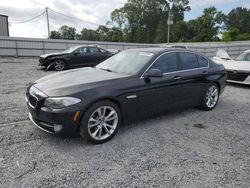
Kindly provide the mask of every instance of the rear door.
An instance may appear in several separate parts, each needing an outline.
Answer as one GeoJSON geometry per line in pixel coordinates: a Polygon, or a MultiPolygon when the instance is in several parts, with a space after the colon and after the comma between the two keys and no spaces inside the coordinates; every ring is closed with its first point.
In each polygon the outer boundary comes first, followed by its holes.
{"type": "Polygon", "coordinates": [[[88,53],[91,65],[96,65],[100,62],[102,61],[103,57],[103,55],[99,49],[100,48],[94,47],[89,47],[89,55],[88,53]]]}
{"type": "Polygon", "coordinates": [[[199,105],[202,97],[205,91],[207,84],[205,77],[207,76],[208,72],[208,61],[206,58],[191,52],[178,52],[178,56],[180,60],[180,66],[181,71],[179,71],[176,75],[179,79],[181,86],[181,95],[179,96],[183,105],[199,105]]]}
{"type": "Polygon", "coordinates": [[[100,52],[100,58],[101,56],[100,61],[104,61],[105,60],[112,56],[112,53],[101,48],[99,48],[100,52]]]}

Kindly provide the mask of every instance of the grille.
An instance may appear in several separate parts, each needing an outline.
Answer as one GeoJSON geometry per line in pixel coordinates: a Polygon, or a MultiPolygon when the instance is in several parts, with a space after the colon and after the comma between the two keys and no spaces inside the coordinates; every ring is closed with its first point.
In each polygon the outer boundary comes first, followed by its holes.
{"type": "Polygon", "coordinates": [[[245,81],[249,75],[249,73],[246,73],[236,72],[229,71],[227,72],[228,80],[239,81],[245,81]]]}
{"type": "Polygon", "coordinates": [[[39,59],[40,65],[42,65],[46,64],[46,60],[45,59],[40,57],[39,59]]]}
{"type": "Polygon", "coordinates": [[[29,102],[32,107],[36,107],[37,103],[37,99],[31,95],[29,95],[29,99],[28,97],[29,102]]]}

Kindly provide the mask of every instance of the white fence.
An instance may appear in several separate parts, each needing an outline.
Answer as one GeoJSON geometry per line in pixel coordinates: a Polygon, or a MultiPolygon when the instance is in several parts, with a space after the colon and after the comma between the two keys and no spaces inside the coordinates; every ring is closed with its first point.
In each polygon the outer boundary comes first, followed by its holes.
{"type": "MultiPolygon", "coordinates": [[[[83,41],[61,40],[44,39],[24,38],[4,37],[0,37],[0,56],[5,57],[3,56],[20,57],[37,57],[43,54],[55,52],[64,50],[72,46],[81,45],[91,45],[89,44],[97,45],[105,49],[116,49],[121,50],[133,48],[157,47],[163,44],[152,44],[130,43],[104,42],[90,41],[83,41]]],[[[210,57],[214,56],[218,48],[222,48],[226,50],[231,56],[235,56],[248,49],[250,49],[250,41],[240,42],[218,43],[178,43],[178,45],[184,45],[188,47],[192,50],[202,53],[210,57]]]]}

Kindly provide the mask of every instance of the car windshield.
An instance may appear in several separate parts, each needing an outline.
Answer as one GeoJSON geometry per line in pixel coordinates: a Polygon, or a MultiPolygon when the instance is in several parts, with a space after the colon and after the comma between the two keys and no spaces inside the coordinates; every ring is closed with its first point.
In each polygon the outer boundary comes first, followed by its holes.
{"type": "Polygon", "coordinates": [[[247,54],[246,52],[245,52],[241,54],[236,58],[234,59],[237,61],[244,61],[244,59],[247,54]]]}
{"type": "Polygon", "coordinates": [[[134,51],[128,50],[119,53],[106,60],[100,64],[95,67],[104,70],[121,74],[134,75],[137,73],[147,64],[154,54],[153,53],[138,51],[134,51]]]}

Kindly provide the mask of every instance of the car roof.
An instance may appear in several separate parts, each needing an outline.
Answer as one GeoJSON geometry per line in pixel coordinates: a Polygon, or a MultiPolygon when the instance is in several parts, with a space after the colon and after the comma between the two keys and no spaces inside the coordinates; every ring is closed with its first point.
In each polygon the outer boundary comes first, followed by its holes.
{"type": "Polygon", "coordinates": [[[247,50],[243,52],[248,53],[250,52],[250,50],[247,50]]]}
{"type": "Polygon", "coordinates": [[[97,45],[78,45],[74,46],[71,46],[76,48],[87,47],[98,47],[99,49],[99,46],[97,45]]]}
{"type": "Polygon", "coordinates": [[[168,48],[160,47],[154,47],[152,48],[143,48],[129,49],[129,51],[134,51],[147,52],[156,54],[161,53],[173,51],[177,51],[190,52],[194,52],[192,51],[187,49],[181,48],[172,48],[166,47],[168,48]]]}

